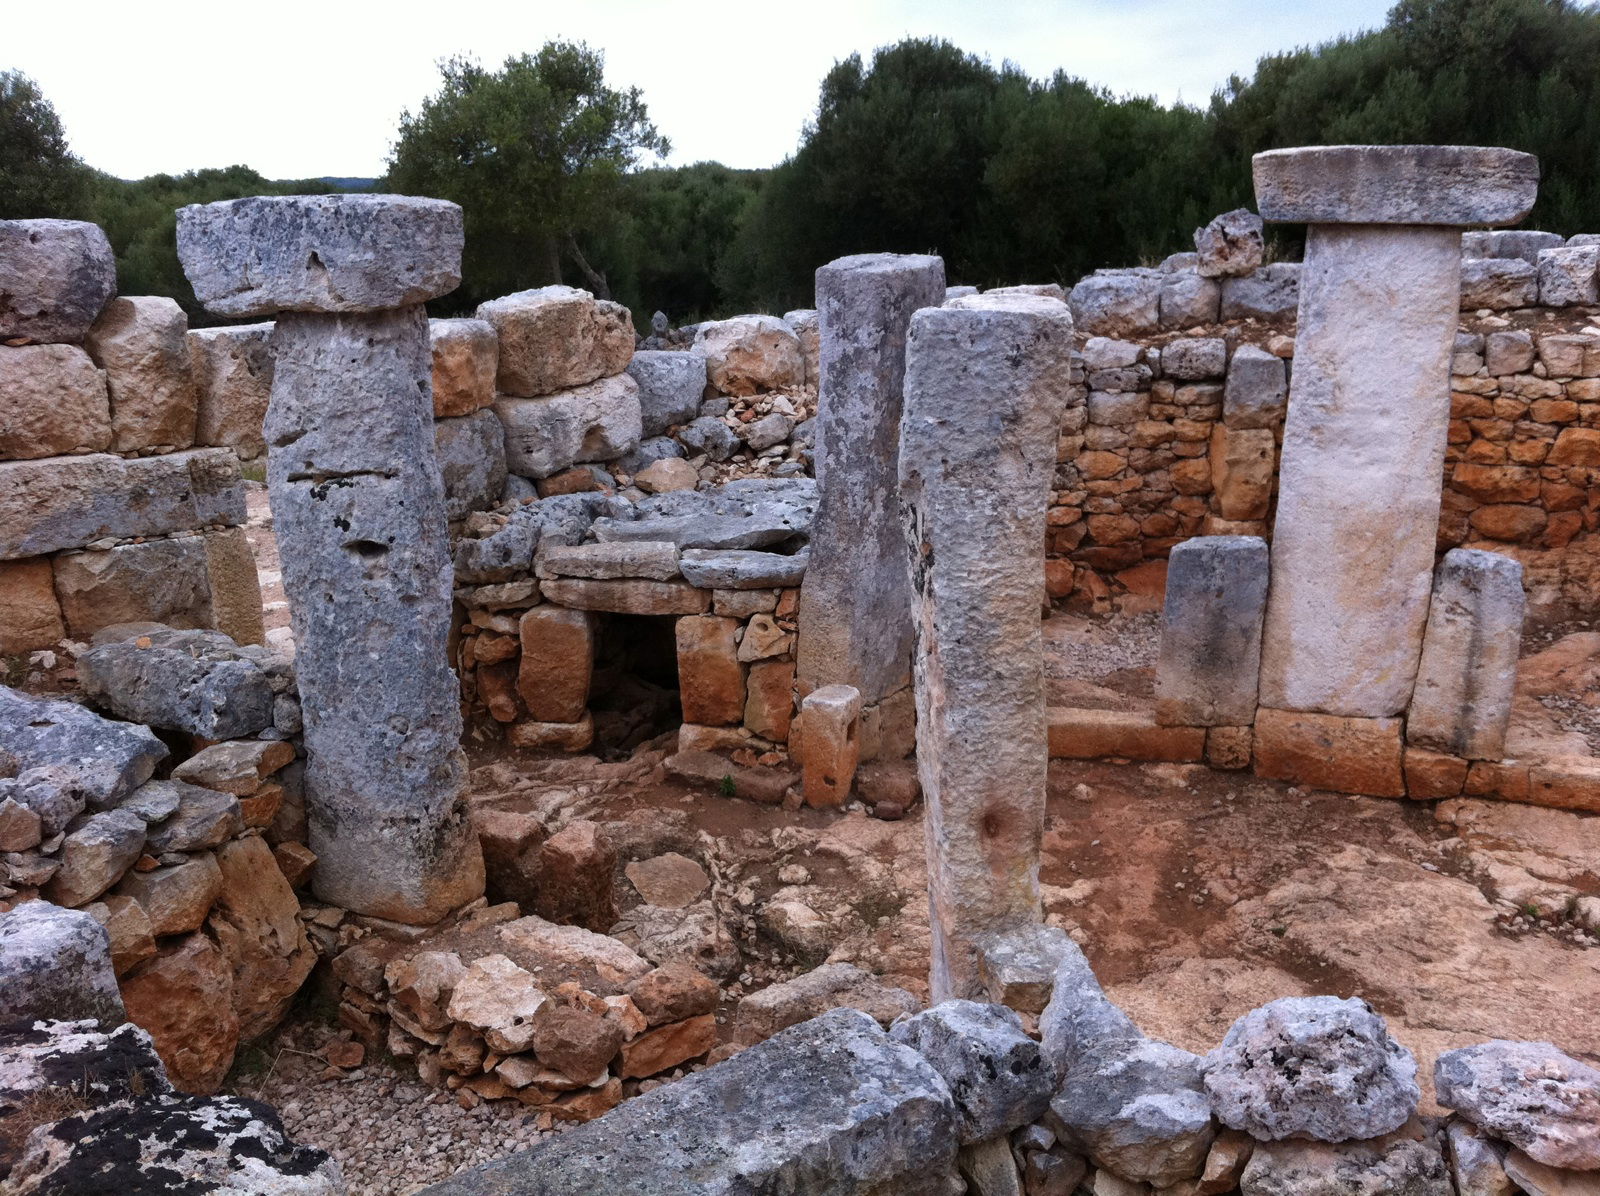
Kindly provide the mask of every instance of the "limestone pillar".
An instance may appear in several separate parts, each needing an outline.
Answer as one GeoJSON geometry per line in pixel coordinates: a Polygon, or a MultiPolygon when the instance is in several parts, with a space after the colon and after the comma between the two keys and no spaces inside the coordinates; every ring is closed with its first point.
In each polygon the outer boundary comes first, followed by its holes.
{"type": "Polygon", "coordinates": [[[1180,726],[1248,726],[1255,720],[1262,622],[1268,586],[1269,554],[1265,540],[1252,536],[1194,537],[1174,547],[1170,552],[1156,680],[1157,723],[1180,726]]]}
{"type": "Polygon", "coordinates": [[[1450,358],[1458,317],[1461,230],[1464,226],[1510,224],[1527,215],[1536,194],[1537,160],[1506,149],[1431,146],[1339,146],[1268,151],[1253,159],[1258,204],[1265,220],[1309,224],[1301,281],[1296,348],[1281,467],[1261,670],[1260,701],[1268,707],[1362,717],[1390,717],[1403,711],[1411,697],[1428,609],[1449,411],[1450,358]]]}
{"type": "Polygon", "coordinates": [[[935,256],[868,254],[841,258],[817,270],[816,286],[821,338],[818,432],[815,455],[820,500],[811,535],[811,554],[799,605],[798,686],[802,694],[833,683],[854,686],[868,708],[910,683],[912,642],[906,549],[900,530],[896,464],[900,433],[907,330],[914,311],[942,303],[945,289],[943,261],[935,256]]]}
{"type": "Polygon", "coordinates": [[[464,777],[458,690],[446,657],[452,582],[442,482],[434,457],[429,324],[422,303],[457,286],[462,239],[462,212],[452,203],[395,196],[345,195],[242,199],[179,210],[179,256],[200,300],[219,315],[279,316],[273,339],[275,370],[266,423],[269,493],[295,635],[307,757],[306,794],[311,847],[318,857],[312,887],[320,899],[348,909],[405,922],[428,923],[483,892],[483,862],[461,801],[464,777]]]}
{"type": "Polygon", "coordinates": [[[908,345],[899,475],[912,574],[918,766],[924,794],[932,932],[932,1000],[985,997],[979,961],[986,943],[1040,920],[1038,866],[1044,820],[1047,752],[1040,610],[1044,587],[1042,554],[1057,435],[1068,395],[1073,324],[1067,305],[1048,297],[1010,294],[964,297],[914,315],[908,345]]]}

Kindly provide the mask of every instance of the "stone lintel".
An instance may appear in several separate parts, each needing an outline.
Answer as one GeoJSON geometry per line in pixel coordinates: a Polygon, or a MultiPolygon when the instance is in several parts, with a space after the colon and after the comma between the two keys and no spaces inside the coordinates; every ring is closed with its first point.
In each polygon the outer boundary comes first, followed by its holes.
{"type": "Polygon", "coordinates": [[[1417,145],[1377,146],[1349,145],[1289,148],[1266,151],[1253,157],[1253,176],[1261,216],[1269,222],[1469,226],[1514,224],[1526,217],[1536,201],[1540,167],[1534,155],[1498,147],[1417,145]]]}

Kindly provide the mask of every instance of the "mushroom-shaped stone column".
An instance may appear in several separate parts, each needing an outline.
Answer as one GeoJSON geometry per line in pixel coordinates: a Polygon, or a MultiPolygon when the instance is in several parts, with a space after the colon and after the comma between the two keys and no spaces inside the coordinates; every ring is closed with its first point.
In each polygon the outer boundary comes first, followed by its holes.
{"type": "Polygon", "coordinates": [[[932,1000],[985,997],[979,961],[988,940],[1040,920],[1038,874],[1048,760],[1040,609],[1045,586],[1040,553],[1055,462],[1055,444],[1069,393],[1073,322],[1065,303],[1042,295],[975,295],[916,312],[910,322],[899,455],[899,482],[912,574],[918,769],[924,794],[932,937],[932,1000]]]}
{"type": "Polygon", "coordinates": [[[311,847],[318,857],[312,886],[319,898],[347,909],[408,923],[426,924],[484,892],[482,857],[461,800],[464,778],[458,687],[446,660],[452,581],[442,480],[434,458],[429,325],[422,303],[457,287],[463,239],[462,210],[450,202],[397,196],[342,195],[249,198],[179,209],[178,252],[198,299],[220,316],[278,316],[272,342],[276,363],[265,428],[270,502],[295,636],[307,755],[306,793],[311,847]]]}
{"type": "Polygon", "coordinates": [[[1284,438],[1261,664],[1260,702],[1267,707],[1367,718],[1395,716],[1405,709],[1413,689],[1429,605],[1449,415],[1450,357],[1458,321],[1461,231],[1464,226],[1512,224],[1528,214],[1537,193],[1538,165],[1531,155],[1501,148],[1437,146],[1333,146],[1268,151],[1253,158],[1258,207],[1266,221],[1308,223],[1290,400],[1284,438]]]}

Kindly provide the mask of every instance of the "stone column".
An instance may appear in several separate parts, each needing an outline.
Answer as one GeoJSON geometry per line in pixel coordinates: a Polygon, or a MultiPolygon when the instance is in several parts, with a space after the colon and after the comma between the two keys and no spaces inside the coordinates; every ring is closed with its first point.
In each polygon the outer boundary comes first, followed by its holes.
{"type": "Polygon", "coordinates": [[[1047,297],[1012,294],[964,297],[913,316],[908,346],[899,476],[912,572],[918,767],[924,794],[932,931],[932,1000],[985,997],[979,962],[986,943],[1039,919],[1038,865],[1044,820],[1047,752],[1040,616],[1044,579],[1041,550],[1058,433],[1069,391],[1073,322],[1066,304],[1047,297]]]}
{"type": "Polygon", "coordinates": [[[910,684],[912,637],[905,542],[900,534],[896,464],[900,433],[907,330],[914,311],[942,303],[945,289],[943,261],[935,256],[868,254],[841,258],[818,269],[816,279],[821,341],[818,432],[815,454],[820,500],[811,535],[811,554],[799,605],[798,686],[802,694],[833,683],[854,686],[867,707],[910,684]]]}
{"type": "Polygon", "coordinates": [[[1261,668],[1261,703],[1268,707],[1370,718],[1403,712],[1411,697],[1428,609],[1449,411],[1450,358],[1458,320],[1461,228],[1516,222],[1532,208],[1538,167],[1533,156],[1505,149],[1431,146],[1338,146],[1268,151],[1253,159],[1257,199],[1265,220],[1310,224],[1301,279],[1295,358],[1282,460],[1261,668]]]}
{"type": "Polygon", "coordinates": [[[1253,723],[1256,711],[1262,622],[1268,586],[1269,554],[1265,541],[1255,536],[1213,536],[1192,538],[1171,549],[1163,610],[1160,653],[1156,672],[1157,722],[1164,725],[1245,727],[1253,723]]]}
{"type": "Polygon", "coordinates": [[[484,892],[483,862],[461,800],[464,777],[458,690],[446,656],[452,581],[442,482],[434,457],[429,326],[422,303],[457,286],[462,239],[461,210],[442,201],[392,196],[344,195],[245,199],[179,209],[179,254],[197,296],[211,311],[227,316],[279,316],[273,339],[275,371],[265,428],[270,498],[295,636],[307,758],[306,792],[316,896],[342,908],[409,923],[427,924],[484,892]]]}

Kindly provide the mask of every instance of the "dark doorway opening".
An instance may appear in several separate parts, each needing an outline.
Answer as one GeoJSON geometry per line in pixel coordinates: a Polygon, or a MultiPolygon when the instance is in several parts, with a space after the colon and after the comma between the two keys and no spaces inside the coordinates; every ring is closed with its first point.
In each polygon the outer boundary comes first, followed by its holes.
{"type": "Polygon", "coordinates": [[[594,752],[605,761],[627,758],[640,744],[682,724],[677,663],[675,616],[597,615],[596,654],[590,692],[590,708],[595,728],[594,752]]]}

